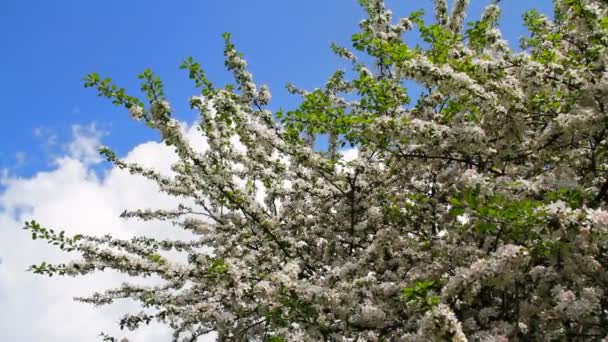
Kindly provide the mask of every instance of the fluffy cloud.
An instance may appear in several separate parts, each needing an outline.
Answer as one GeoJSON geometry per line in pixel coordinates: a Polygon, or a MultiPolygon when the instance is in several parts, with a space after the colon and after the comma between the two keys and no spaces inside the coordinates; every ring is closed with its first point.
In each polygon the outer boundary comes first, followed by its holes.
{"type": "MultiPolygon", "coordinates": [[[[165,326],[152,324],[135,332],[119,331],[117,321],[127,311],[138,312],[138,308],[133,302],[98,308],[72,301],[72,297],[89,295],[93,292],[118,285],[128,278],[115,273],[107,272],[76,278],[44,278],[25,271],[30,265],[41,261],[62,262],[74,257],[58,251],[38,241],[33,241],[21,228],[26,220],[35,219],[45,226],[64,230],[68,233],[104,234],[109,233],[120,238],[141,234],[177,237],[173,227],[165,223],[144,223],[119,219],[119,214],[125,209],[148,208],[174,208],[176,204],[174,199],[160,194],[154,184],[145,179],[114,168],[98,173],[100,160],[96,151],[103,134],[94,125],[86,127],[75,126],[73,130],[74,140],[67,146],[66,155],[55,158],[53,170],[36,174],[30,178],[22,178],[5,173],[1,174],[0,202],[0,306],[3,310],[0,326],[0,341],[96,341],[101,331],[117,336],[126,336],[132,341],[169,341],[171,333],[165,326]]],[[[125,158],[130,161],[154,168],[166,173],[170,172],[170,165],[177,159],[172,151],[161,143],[147,142],[134,147],[125,158]]],[[[205,143],[194,128],[190,126],[186,133],[199,148],[204,149],[205,143]]],[[[204,340],[213,341],[212,336],[204,340]]]]}

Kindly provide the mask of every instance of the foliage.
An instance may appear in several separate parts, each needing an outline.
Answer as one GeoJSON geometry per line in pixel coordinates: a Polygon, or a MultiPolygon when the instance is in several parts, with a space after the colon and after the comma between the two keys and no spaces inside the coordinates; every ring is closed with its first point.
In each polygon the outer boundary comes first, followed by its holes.
{"type": "Polygon", "coordinates": [[[209,331],[216,331],[222,341],[407,341],[600,340],[608,335],[608,15],[608,3],[598,0],[555,0],[554,20],[534,10],[523,16],[531,36],[521,40],[522,53],[511,50],[497,26],[500,10],[496,2],[487,7],[479,21],[463,24],[468,0],[455,0],[450,14],[446,0],[436,0],[435,23],[424,23],[422,11],[395,21],[381,0],[360,0],[368,15],[352,38],[354,51],[332,44],[332,50],[351,64],[352,72],[336,71],[324,87],[309,92],[290,85],[289,90],[303,98],[297,109],[273,113],[266,108],[272,98],[268,87],[256,85],[243,57],[226,33],[226,67],[235,74],[235,84],[216,88],[192,57],[182,65],[201,92],[189,101],[200,113],[199,127],[210,149],[197,153],[186,140],[163,91],[163,82],[148,69],[140,77],[146,103],[95,74],[88,75],[85,83],[156,130],[179,157],[172,177],[122,161],[107,147],[101,151],[115,166],[156,181],[162,191],[183,201],[174,211],[137,210],[123,213],[124,218],[167,220],[195,235],[191,241],[157,240],[149,236],[129,240],[81,235],[69,237],[31,221],[25,225],[34,237],[83,256],[69,264],[31,266],[36,274],[81,275],[108,268],[134,275],[157,275],[166,282],[158,287],[128,284],[79,300],[100,305],[124,298],[134,299],[154,313],[124,316],[120,325],[131,330],[154,319],[174,327],[176,340],[190,341],[209,331]],[[414,30],[422,40],[419,46],[406,43],[403,33],[414,30]],[[168,250],[188,255],[188,263],[179,263],[163,253],[168,250]],[[422,94],[412,97],[403,84],[415,83],[422,94]],[[345,147],[357,149],[356,158],[345,158],[345,147]],[[326,141],[327,149],[314,150],[317,141],[326,141]]]}

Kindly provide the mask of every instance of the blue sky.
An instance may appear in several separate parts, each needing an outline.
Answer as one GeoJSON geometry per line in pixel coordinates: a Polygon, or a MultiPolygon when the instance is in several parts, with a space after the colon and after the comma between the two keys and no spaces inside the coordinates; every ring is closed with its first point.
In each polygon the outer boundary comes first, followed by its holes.
{"type": "MultiPolygon", "coordinates": [[[[245,55],[257,82],[268,84],[273,92],[273,107],[293,107],[298,101],[283,88],[288,81],[309,89],[321,85],[336,68],[348,66],[332,54],[329,48],[331,41],[347,46],[363,15],[355,0],[182,0],[178,1],[136,0],[85,1],[81,0],[0,0],[0,42],[4,45],[0,57],[0,226],[0,327],[0,341],[95,341],[100,330],[112,333],[117,330],[116,321],[130,306],[100,309],[72,302],[72,297],[115,286],[125,279],[109,272],[75,279],[42,279],[24,271],[29,265],[43,261],[65,262],[67,256],[34,241],[20,229],[26,220],[35,219],[51,228],[65,229],[68,235],[79,233],[96,235],[109,234],[122,238],[145,234],[179,239],[179,231],[171,230],[162,223],[144,223],[121,220],[117,217],[124,209],[175,207],[175,199],[161,196],[154,184],[98,161],[95,147],[102,143],[109,146],[130,161],[168,173],[175,156],[168,148],[157,142],[157,135],[140,123],[132,121],[126,111],[97,96],[93,90],[83,88],[82,77],[93,71],[112,79],[135,95],[139,91],[136,75],[148,66],[163,78],[178,119],[191,123],[196,117],[187,107],[187,98],[196,92],[184,71],[178,68],[184,58],[191,56],[200,61],[211,79],[219,85],[231,82],[231,75],[224,70],[222,32],[230,31],[237,46],[245,55]]],[[[515,46],[519,37],[525,33],[521,18],[522,11],[535,6],[545,12],[551,11],[550,1],[503,0],[502,28],[506,38],[515,46]]],[[[421,7],[430,9],[432,0],[387,0],[396,15],[405,15],[421,7]]],[[[132,334],[132,341],[167,341],[171,333],[166,328],[154,326],[132,334]]],[[[470,21],[477,18],[487,0],[471,0],[470,21]]],[[[194,142],[197,132],[190,128],[186,134],[194,142]]]]}
{"type": "MultiPolygon", "coordinates": [[[[257,81],[271,85],[275,105],[291,106],[296,101],[283,88],[288,81],[309,88],[320,85],[335,68],[344,66],[328,49],[332,41],[347,44],[363,14],[355,0],[318,0],[296,1],[273,0],[255,1],[238,0],[218,1],[165,1],[120,0],[97,1],[61,0],[54,1],[3,0],[0,4],[0,38],[5,52],[0,55],[0,95],[3,104],[0,110],[4,125],[0,125],[0,169],[7,168],[14,174],[29,175],[48,167],[49,155],[62,153],[62,143],[70,139],[72,125],[96,123],[96,128],[106,132],[103,142],[120,152],[125,152],[137,142],[155,137],[154,133],[139,124],[130,121],[126,114],[103,99],[97,98],[92,90],[83,88],[81,78],[91,71],[113,79],[133,93],[138,93],[136,74],[149,66],[163,78],[169,95],[180,119],[191,121],[195,115],[188,111],[185,99],[195,91],[183,71],[177,70],[180,63],[186,56],[193,56],[201,62],[211,78],[221,84],[230,82],[230,75],[223,69],[221,32],[231,31],[239,49],[244,51],[257,81]]],[[[514,43],[525,32],[521,25],[521,12],[533,6],[550,12],[550,1],[504,0],[503,5],[503,28],[508,39],[514,43]]],[[[387,1],[396,13],[403,15],[420,7],[429,8],[432,0],[413,1],[387,1]]],[[[470,20],[475,19],[487,1],[472,0],[470,20]]]]}

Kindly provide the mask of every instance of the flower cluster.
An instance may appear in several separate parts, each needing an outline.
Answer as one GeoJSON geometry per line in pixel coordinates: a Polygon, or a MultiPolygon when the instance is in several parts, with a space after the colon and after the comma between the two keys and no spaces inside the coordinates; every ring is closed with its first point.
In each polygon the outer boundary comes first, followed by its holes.
{"type": "Polygon", "coordinates": [[[158,276],[163,285],[126,284],[79,300],[102,306],[124,298],[138,301],[148,311],[123,317],[120,325],[131,330],[154,319],[175,329],[175,341],[191,341],[212,330],[224,341],[421,341],[600,340],[608,335],[608,109],[608,3],[598,0],[557,0],[553,19],[532,10],[523,17],[531,35],[521,41],[523,52],[513,51],[504,40],[497,23],[501,12],[497,2],[489,5],[478,20],[464,26],[468,0],[436,0],[435,23],[426,23],[421,12],[396,20],[381,0],[361,0],[367,15],[353,39],[353,51],[333,45],[334,52],[352,64],[351,80],[344,71],[335,72],[324,86],[309,92],[290,85],[289,91],[303,98],[297,109],[273,113],[266,107],[272,98],[269,87],[256,85],[245,60],[226,34],[226,66],[234,75],[236,85],[217,89],[192,58],[182,66],[202,92],[190,98],[191,107],[201,113],[198,127],[209,149],[196,151],[184,135],[163,92],[161,82],[148,69],[141,76],[148,105],[92,74],[86,83],[128,110],[132,116],[157,130],[179,157],[171,176],[123,161],[106,147],[101,151],[115,166],[150,179],[180,203],[175,210],[134,210],[123,213],[124,219],[165,220],[194,234],[190,241],[172,241],[139,236],[130,240],[80,235],[69,237],[30,221],[26,226],[33,236],[81,256],[80,260],[58,265],[43,264],[31,266],[34,273],[76,276],[110,268],[134,276],[158,276]],[[425,43],[425,47],[409,47],[403,33],[414,30],[425,43]],[[422,92],[413,104],[403,84],[416,82],[422,92]]]}

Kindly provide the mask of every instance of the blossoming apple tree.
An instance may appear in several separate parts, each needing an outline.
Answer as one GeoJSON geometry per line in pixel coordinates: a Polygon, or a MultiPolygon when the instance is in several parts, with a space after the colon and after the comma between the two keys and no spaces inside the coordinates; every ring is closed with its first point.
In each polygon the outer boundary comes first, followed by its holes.
{"type": "Polygon", "coordinates": [[[173,327],[175,340],[192,341],[213,330],[221,341],[425,341],[600,340],[608,335],[608,2],[601,0],[556,0],[553,17],[532,10],[523,16],[531,35],[521,40],[521,52],[514,51],[503,38],[497,24],[501,12],[497,2],[487,6],[478,20],[464,24],[468,0],[435,1],[434,22],[426,22],[421,11],[396,20],[381,0],[361,0],[367,16],[360,24],[360,31],[352,36],[352,48],[331,46],[351,69],[336,71],[322,88],[306,91],[290,85],[289,90],[303,99],[296,110],[273,112],[267,109],[272,95],[267,87],[256,85],[243,57],[225,34],[225,66],[234,74],[235,84],[216,88],[196,61],[188,58],[182,65],[201,92],[188,100],[200,114],[199,129],[210,148],[200,153],[187,142],[163,92],[162,82],[149,70],[140,75],[145,101],[135,97],[95,74],[88,75],[85,83],[160,133],[164,142],[173,147],[179,158],[171,176],[121,160],[107,147],[100,152],[117,167],[154,180],[162,191],[183,202],[172,211],[144,209],[124,212],[125,219],[165,220],[194,234],[190,241],[136,237],[131,240],[59,233],[32,221],[24,227],[34,236],[82,257],[66,264],[35,264],[30,270],[39,274],[76,276],[109,269],[139,276],[155,275],[165,280],[162,286],[129,283],[78,300],[102,306],[127,297],[139,302],[147,311],[125,315],[119,325],[132,330],[155,319],[173,327]],[[408,31],[416,31],[422,43],[413,47],[403,36],[408,31]],[[176,262],[166,251],[187,255],[187,262],[176,262]],[[404,84],[417,84],[411,98],[404,84]],[[313,148],[322,139],[324,149],[313,148]]]}

